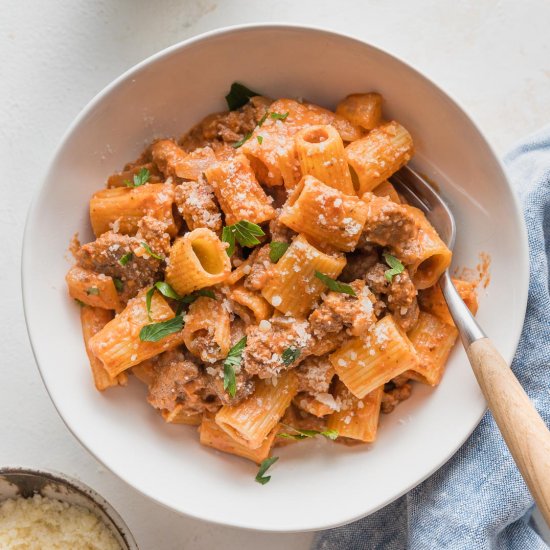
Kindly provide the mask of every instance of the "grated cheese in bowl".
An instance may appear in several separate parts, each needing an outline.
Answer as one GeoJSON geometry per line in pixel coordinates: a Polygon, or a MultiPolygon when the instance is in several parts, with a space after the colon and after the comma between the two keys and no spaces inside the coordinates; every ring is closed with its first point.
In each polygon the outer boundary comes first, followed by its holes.
{"type": "Polygon", "coordinates": [[[4,550],[54,550],[63,549],[94,550],[122,550],[120,545],[111,531],[99,517],[86,508],[35,494],[29,498],[16,497],[0,502],[0,548],[4,550]]]}

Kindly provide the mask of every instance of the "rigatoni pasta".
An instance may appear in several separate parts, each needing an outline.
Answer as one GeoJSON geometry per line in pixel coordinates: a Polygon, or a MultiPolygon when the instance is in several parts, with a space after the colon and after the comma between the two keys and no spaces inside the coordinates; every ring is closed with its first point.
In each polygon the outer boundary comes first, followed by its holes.
{"type": "Polygon", "coordinates": [[[388,178],[411,159],[414,152],[412,137],[404,127],[397,122],[393,121],[375,128],[364,138],[353,142],[346,147],[347,160],[352,170],[352,177],[355,177],[359,195],[371,190],[388,178]]]}
{"type": "Polygon", "coordinates": [[[271,268],[270,276],[262,290],[263,297],[280,312],[298,317],[303,317],[312,309],[313,305],[324,289],[323,283],[315,276],[317,271],[335,279],[340,274],[346,263],[345,258],[338,254],[327,254],[322,252],[310,243],[303,234],[295,238],[277,264],[271,268]]]}
{"type": "MultiPolygon", "coordinates": [[[[413,157],[413,136],[397,121],[384,122],[382,96],[374,92],[351,94],[338,103],[336,113],[303,100],[284,98],[273,101],[235,83],[227,97],[229,112],[210,114],[178,140],[173,137],[153,141],[138,158],[107,179],[107,187],[90,197],[90,221],[96,239],[82,245],[73,239],[75,263],[66,276],[69,295],[79,303],[84,344],[97,390],[124,385],[131,374],[146,385],[147,401],[173,430],[198,427],[201,445],[260,464],[259,484],[270,480],[262,474],[275,459],[272,450],[286,443],[319,436],[348,443],[370,443],[376,439],[381,415],[409,396],[415,383],[439,385],[457,333],[436,280],[450,265],[452,255],[424,215],[399,195],[387,178],[413,157]]],[[[460,294],[474,313],[478,307],[474,283],[453,279],[460,294]]]]}
{"type": "Polygon", "coordinates": [[[328,243],[339,250],[350,251],[355,248],[360,238],[367,216],[367,205],[358,197],[348,195],[337,189],[330,187],[311,175],[306,175],[292,192],[283,208],[279,218],[281,222],[297,232],[305,234],[320,243],[328,243]]]}

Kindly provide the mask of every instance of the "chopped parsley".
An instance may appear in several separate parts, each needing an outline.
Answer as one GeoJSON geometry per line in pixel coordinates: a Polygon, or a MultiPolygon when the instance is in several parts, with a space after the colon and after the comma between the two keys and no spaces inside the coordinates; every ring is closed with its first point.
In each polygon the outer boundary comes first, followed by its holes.
{"type": "Polygon", "coordinates": [[[285,366],[289,366],[292,363],[298,359],[301,354],[300,348],[290,347],[284,350],[281,355],[282,362],[285,366]]]}
{"type": "Polygon", "coordinates": [[[118,262],[121,266],[125,266],[133,257],[133,253],[131,252],[129,252],[125,254],[118,260],[118,262]]]}
{"type": "Polygon", "coordinates": [[[287,112],[283,114],[275,112],[271,112],[270,115],[271,118],[275,120],[280,120],[285,121],[289,114],[289,112],[287,112]]]}
{"type": "Polygon", "coordinates": [[[263,136],[259,135],[258,134],[257,139],[258,143],[261,145],[263,141],[263,136]]]}
{"type": "Polygon", "coordinates": [[[86,294],[89,295],[99,295],[100,291],[99,290],[97,287],[91,287],[86,290],[86,294]]]}
{"type": "Polygon", "coordinates": [[[247,337],[245,336],[231,348],[224,362],[224,381],[223,386],[225,391],[232,397],[234,397],[236,393],[236,386],[235,367],[240,366],[242,359],[242,353],[245,347],[246,347],[247,337]]]}
{"type": "Polygon", "coordinates": [[[141,242],[141,246],[144,248],[148,255],[154,258],[159,260],[163,260],[165,259],[164,257],[153,252],[150,247],[146,242],[141,242]]]}
{"type": "Polygon", "coordinates": [[[266,459],[261,463],[257,474],[255,478],[255,481],[263,485],[269,482],[272,476],[265,476],[266,471],[277,461],[279,457],[271,457],[266,459]]]}
{"type": "Polygon", "coordinates": [[[290,439],[301,440],[314,437],[318,435],[322,435],[324,437],[331,440],[335,440],[339,434],[337,430],[332,429],[328,429],[323,431],[313,430],[299,429],[285,424],[281,424],[285,427],[296,433],[281,433],[277,436],[290,439]]]}
{"type": "Polygon", "coordinates": [[[209,289],[200,289],[187,295],[177,299],[183,303],[190,304],[200,297],[207,297],[215,300],[216,297],[213,291],[209,289]]]}
{"type": "Polygon", "coordinates": [[[266,120],[269,114],[269,113],[267,110],[262,117],[258,122],[257,125],[258,127],[262,127],[263,124],[266,120]]]}
{"type": "Polygon", "coordinates": [[[253,132],[248,132],[248,133],[244,135],[244,137],[240,140],[232,144],[232,147],[236,149],[240,147],[253,136],[252,135],[253,132]]]}
{"type": "Polygon", "coordinates": [[[145,325],[141,330],[139,336],[141,341],[146,342],[157,342],[162,339],[171,334],[179,332],[183,328],[184,322],[182,315],[178,315],[173,318],[165,321],[145,325]]]}
{"type": "Polygon", "coordinates": [[[270,259],[273,263],[277,263],[278,261],[284,254],[290,245],[287,242],[273,241],[269,244],[270,250],[269,255],[270,259]]]}
{"type": "Polygon", "coordinates": [[[86,304],[82,301],[77,298],[74,298],[75,302],[81,307],[84,307],[86,304]]]}
{"type": "Polygon", "coordinates": [[[320,280],[331,290],[336,292],[343,293],[353,296],[356,296],[354,289],[348,284],[340,282],[318,271],[315,271],[315,276],[320,280]]]}
{"type": "Polygon", "coordinates": [[[391,283],[394,276],[400,274],[404,271],[405,267],[397,258],[392,255],[388,253],[384,253],[383,257],[390,269],[386,270],[384,275],[387,281],[391,283]]]}
{"type": "Polygon", "coordinates": [[[117,291],[120,292],[123,290],[124,286],[124,285],[123,281],[119,278],[113,278],[113,282],[117,291]]]}
{"type": "Polygon", "coordinates": [[[193,302],[201,296],[208,297],[212,299],[216,299],[214,292],[209,289],[201,289],[185,296],[181,296],[166,282],[158,281],[150,288],[146,294],[146,308],[149,319],[151,320],[151,303],[154,292],[157,290],[165,297],[179,301],[181,303],[177,313],[179,315],[183,308],[183,304],[189,304],[193,302]]]}
{"type": "Polygon", "coordinates": [[[134,188],[141,186],[148,182],[150,175],[150,171],[146,168],[141,168],[138,173],[133,175],[133,183],[128,180],[124,180],[125,186],[134,188]]]}
{"type": "Polygon", "coordinates": [[[257,237],[266,235],[261,228],[261,227],[251,222],[245,220],[241,220],[235,224],[224,227],[222,233],[222,241],[230,244],[226,251],[229,256],[233,255],[235,248],[235,240],[243,247],[252,247],[260,243],[257,237]]]}
{"type": "Polygon", "coordinates": [[[237,82],[235,82],[231,85],[229,93],[225,97],[229,110],[233,111],[247,104],[252,97],[261,95],[251,90],[245,86],[237,82]]]}

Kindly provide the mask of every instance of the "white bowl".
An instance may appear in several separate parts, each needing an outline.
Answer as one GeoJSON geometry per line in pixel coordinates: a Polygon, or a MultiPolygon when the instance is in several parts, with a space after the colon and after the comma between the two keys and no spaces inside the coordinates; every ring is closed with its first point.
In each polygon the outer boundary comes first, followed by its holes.
{"type": "Polygon", "coordinates": [[[102,186],[107,176],[138,155],[152,137],[178,136],[208,113],[224,110],[224,95],[234,80],[273,97],[304,97],[330,108],[350,92],[377,90],[385,97],[386,117],[394,117],[412,132],[418,150],[412,164],[438,182],[457,219],[458,235],[453,266],[477,266],[481,251],[491,255],[491,284],[481,297],[478,319],[508,361],[513,357],[524,317],[528,283],[527,238],[521,214],[500,163],[476,126],[452,99],[418,72],[392,56],[358,40],[321,30],[293,26],[255,25],[214,31],[166,49],[127,72],[94,98],[74,122],[59,147],[46,178],[30,210],[24,241],[22,274],[26,319],[35,356],[52,400],[71,431],[99,460],[133,487],[170,508],[195,517],[232,526],[271,531],[293,531],[328,528],[360,518],[382,507],[422,481],[449,459],[477,425],[486,407],[462,349],[455,348],[442,383],[435,390],[416,384],[412,398],[382,418],[378,440],[374,445],[350,448],[313,441],[275,451],[281,458],[271,469],[272,481],[264,486],[254,482],[255,465],[200,446],[193,428],[166,425],[144,399],[144,388],[134,380],[129,387],[98,393],[93,387],[81,338],[78,308],[67,294],[63,277],[69,266],[67,245],[76,230],[84,241],[91,238],[87,210],[89,196],[102,186]]]}

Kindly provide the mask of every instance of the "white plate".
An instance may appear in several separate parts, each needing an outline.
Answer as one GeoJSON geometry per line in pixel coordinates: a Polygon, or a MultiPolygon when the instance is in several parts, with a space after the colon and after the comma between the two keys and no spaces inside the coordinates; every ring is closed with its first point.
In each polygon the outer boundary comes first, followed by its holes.
{"type": "Polygon", "coordinates": [[[129,387],[97,393],[93,386],[81,338],[78,307],[68,298],[63,278],[69,266],[67,245],[76,230],[84,241],[91,239],[87,211],[88,197],[102,186],[107,176],[140,153],[145,144],[158,136],[178,136],[208,113],[224,110],[224,94],[235,79],[272,97],[304,97],[330,108],[350,92],[377,90],[385,97],[387,117],[394,117],[412,132],[417,149],[414,165],[439,183],[457,219],[458,233],[454,267],[477,266],[481,251],[491,255],[491,284],[481,297],[479,321],[508,361],[513,357],[524,317],[528,283],[527,241],[521,213],[497,158],[474,124],[452,99],[419,73],[392,56],[355,39],[316,29],[269,25],[239,27],[212,32],[171,47],[136,66],[96,96],[71,126],[55,157],[41,189],[30,210],[24,241],[22,275],[26,318],[32,345],[44,381],[57,409],[75,436],[103,463],[132,486],[166,506],[195,517],[232,526],[273,531],[322,529],[355,520],[385,505],[419,483],[449,459],[477,425],[486,407],[462,349],[455,348],[441,386],[434,390],[416,384],[412,398],[383,418],[375,445],[350,448],[314,440],[276,451],[281,458],[271,471],[272,481],[264,486],[254,482],[256,467],[248,462],[201,447],[194,429],[167,425],[145,401],[145,389],[134,380],[129,387]]]}

